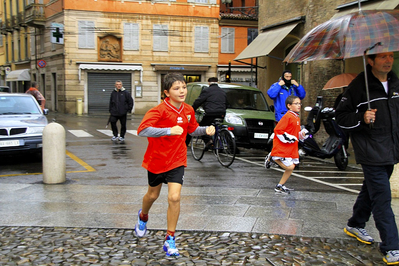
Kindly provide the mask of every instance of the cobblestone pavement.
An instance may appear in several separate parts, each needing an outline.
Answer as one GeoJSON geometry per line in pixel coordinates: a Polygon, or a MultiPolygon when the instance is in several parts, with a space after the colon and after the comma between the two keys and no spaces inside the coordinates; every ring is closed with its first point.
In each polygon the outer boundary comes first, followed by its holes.
{"type": "Polygon", "coordinates": [[[385,265],[382,261],[382,257],[378,250],[377,244],[366,245],[351,239],[334,239],[250,233],[210,232],[183,231],[176,235],[176,242],[181,255],[176,258],[167,257],[162,247],[166,231],[149,231],[145,238],[138,239],[134,234],[134,230],[128,229],[74,228],[44,227],[4,227],[0,228],[0,265],[385,265]]]}

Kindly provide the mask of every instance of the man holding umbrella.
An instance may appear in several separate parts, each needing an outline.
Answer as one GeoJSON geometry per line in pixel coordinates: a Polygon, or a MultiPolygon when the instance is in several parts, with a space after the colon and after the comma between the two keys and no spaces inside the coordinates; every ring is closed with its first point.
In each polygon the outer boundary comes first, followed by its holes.
{"type": "Polygon", "coordinates": [[[399,246],[398,231],[391,205],[391,192],[389,180],[395,166],[399,161],[399,79],[392,70],[394,58],[393,52],[386,52],[367,56],[367,63],[366,72],[360,73],[349,85],[342,98],[336,110],[336,118],[339,125],[350,132],[352,140],[357,164],[361,164],[364,174],[364,180],[361,190],[353,207],[353,214],[344,230],[349,235],[366,244],[371,244],[374,240],[364,228],[372,213],[381,239],[380,250],[384,255],[383,259],[386,264],[393,265],[399,264],[399,246]],[[366,74],[369,89],[370,109],[368,105],[368,101],[365,74],[366,74]]]}

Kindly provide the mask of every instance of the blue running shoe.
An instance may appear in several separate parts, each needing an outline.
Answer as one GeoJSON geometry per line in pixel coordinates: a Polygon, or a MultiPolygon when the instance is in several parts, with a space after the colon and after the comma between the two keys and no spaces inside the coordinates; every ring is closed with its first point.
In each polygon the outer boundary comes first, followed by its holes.
{"type": "Polygon", "coordinates": [[[163,248],[166,253],[167,256],[179,256],[179,253],[177,247],[176,249],[175,241],[175,237],[168,236],[164,243],[164,244],[163,248]]]}
{"type": "Polygon", "coordinates": [[[144,237],[147,231],[147,222],[142,221],[140,218],[140,214],[142,210],[141,208],[138,213],[138,221],[136,225],[135,226],[135,230],[137,237],[144,237]]]}

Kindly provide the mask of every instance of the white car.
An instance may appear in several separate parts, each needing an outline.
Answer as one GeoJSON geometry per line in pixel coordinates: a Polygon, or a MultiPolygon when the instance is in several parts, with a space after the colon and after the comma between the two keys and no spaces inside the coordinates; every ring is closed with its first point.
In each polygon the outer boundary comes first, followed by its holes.
{"type": "Polygon", "coordinates": [[[19,93],[4,93],[0,92],[0,155],[12,153],[31,152],[40,153],[42,150],[42,135],[44,127],[49,123],[45,115],[49,114],[47,108],[43,111],[33,96],[29,94],[19,93]]]}

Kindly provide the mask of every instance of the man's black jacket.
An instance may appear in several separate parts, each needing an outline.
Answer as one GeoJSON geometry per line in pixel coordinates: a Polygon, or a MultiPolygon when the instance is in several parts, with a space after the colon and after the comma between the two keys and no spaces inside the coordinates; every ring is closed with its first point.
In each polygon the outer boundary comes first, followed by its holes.
{"type": "Polygon", "coordinates": [[[199,97],[194,101],[193,105],[193,109],[195,110],[200,106],[202,105],[205,111],[206,115],[216,115],[225,114],[227,106],[227,97],[226,92],[222,89],[216,84],[212,84],[208,87],[203,89],[199,97]]]}
{"type": "Polygon", "coordinates": [[[133,99],[128,91],[126,91],[123,87],[121,90],[117,91],[116,89],[112,91],[109,104],[109,111],[112,116],[121,116],[125,115],[133,109],[133,103],[134,105],[133,99]]]}
{"type": "Polygon", "coordinates": [[[346,130],[350,131],[356,159],[356,163],[371,165],[392,165],[399,162],[399,79],[393,71],[388,73],[388,95],[381,82],[375,77],[371,71],[371,66],[367,64],[367,75],[368,79],[371,109],[377,109],[375,121],[372,128],[364,122],[364,113],[368,110],[365,81],[365,76],[363,72],[358,75],[349,85],[336,109],[336,120],[340,127],[346,130]]]}

